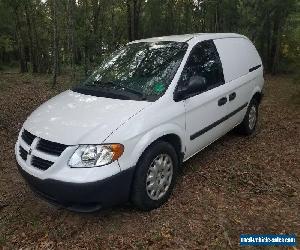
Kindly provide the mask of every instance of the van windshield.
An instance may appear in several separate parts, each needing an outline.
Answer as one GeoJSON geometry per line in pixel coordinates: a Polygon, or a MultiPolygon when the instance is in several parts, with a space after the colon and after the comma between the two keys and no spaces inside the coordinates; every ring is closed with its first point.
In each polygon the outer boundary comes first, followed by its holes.
{"type": "Polygon", "coordinates": [[[188,46],[187,43],[179,42],[141,42],[129,44],[125,46],[113,53],[83,82],[74,88],[73,91],[96,96],[102,96],[111,98],[124,99],[143,100],[154,101],[164,94],[172,80],[184,56],[188,46]]]}

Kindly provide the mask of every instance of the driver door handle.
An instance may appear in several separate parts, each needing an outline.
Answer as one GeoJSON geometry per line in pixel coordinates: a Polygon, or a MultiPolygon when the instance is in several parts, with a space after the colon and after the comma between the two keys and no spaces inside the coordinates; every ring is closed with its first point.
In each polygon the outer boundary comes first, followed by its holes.
{"type": "Polygon", "coordinates": [[[235,99],[236,97],[236,93],[234,92],[230,94],[229,97],[229,101],[231,101],[235,99]]]}
{"type": "Polygon", "coordinates": [[[218,100],[218,106],[221,106],[227,103],[227,98],[226,97],[222,97],[222,98],[218,100]]]}

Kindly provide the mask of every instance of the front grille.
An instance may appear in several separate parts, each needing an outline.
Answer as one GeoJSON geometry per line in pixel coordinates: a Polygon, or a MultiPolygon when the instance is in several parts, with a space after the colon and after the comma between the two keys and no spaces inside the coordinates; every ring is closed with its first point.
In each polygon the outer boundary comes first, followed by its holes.
{"type": "Polygon", "coordinates": [[[26,130],[23,130],[21,137],[26,143],[30,146],[35,138],[35,136],[31,134],[31,133],[26,130]]]}
{"type": "Polygon", "coordinates": [[[28,153],[24,148],[20,146],[19,149],[19,153],[21,158],[25,161],[27,160],[27,157],[28,153]]]}
{"type": "Polygon", "coordinates": [[[45,160],[35,156],[32,156],[31,163],[31,165],[39,169],[43,170],[47,170],[53,163],[53,162],[45,160]]]}
{"type": "Polygon", "coordinates": [[[37,150],[54,155],[59,156],[60,156],[62,152],[66,149],[67,146],[62,144],[49,141],[44,139],[40,139],[37,145],[37,150]]]}
{"type": "Polygon", "coordinates": [[[24,129],[21,135],[19,147],[19,152],[20,158],[26,161],[30,161],[29,165],[35,168],[45,171],[54,164],[56,160],[67,147],[68,146],[58,143],[49,141],[38,137],[32,134],[24,129]],[[36,138],[37,143],[32,144],[36,138]],[[41,152],[45,153],[47,154],[41,154],[41,152]],[[37,157],[36,154],[40,156],[41,157],[37,157]],[[37,153],[40,152],[40,154],[37,153]]]}

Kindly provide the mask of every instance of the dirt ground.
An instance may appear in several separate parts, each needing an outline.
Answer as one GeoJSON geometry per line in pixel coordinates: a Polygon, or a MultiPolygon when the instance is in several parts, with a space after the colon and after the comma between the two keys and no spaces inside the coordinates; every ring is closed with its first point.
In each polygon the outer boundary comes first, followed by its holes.
{"type": "MultiPolygon", "coordinates": [[[[256,134],[250,137],[243,137],[231,132],[185,163],[172,196],[168,203],[159,209],[149,212],[136,211],[129,204],[90,214],[76,213],[54,207],[36,197],[27,186],[18,172],[13,149],[18,132],[27,116],[39,105],[61,90],[52,90],[47,83],[49,79],[45,76],[33,76],[0,72],[0,248],[8,249],[23,248],[71,249],[76,248],[111,249],[147,249],[234,249],[239,248],[239,234],[255,233],[296,234],[299,248],[300,220],[300,85],[287,76],[267,77],[265,88],[265,97],[260,108],[259,124],[256,134]]],[[[61,78],[60,82],[66,81],[61,78]]]]}

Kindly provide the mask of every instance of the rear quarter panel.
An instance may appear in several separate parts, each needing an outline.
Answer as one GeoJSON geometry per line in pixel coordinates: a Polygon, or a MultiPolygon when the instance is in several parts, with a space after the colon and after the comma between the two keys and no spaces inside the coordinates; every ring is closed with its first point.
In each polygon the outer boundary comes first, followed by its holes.
{"type": "MultiPolygon", "coordinates": [[[[230,113],[247,103],[249,103],[253,96],[257,92],[262,92],[264,82],[263,77],[263,68],[262,61],[255,47],[250,40],[244,37],[238,38],[227,38],[214,40],[222,62],[225,81],[225,85],[227,86],[228,94],[235,92],[236,94],[236,98],[228,103],[229,114],[230,113]],[[250,70],[257,66],[261,66],[255,70],[250,70]]],[[[247,109],[245,108],[243,111],[238,113],[231,118],[231,126],[233,127],[242,121],[245,115],[247,109]]]]}

